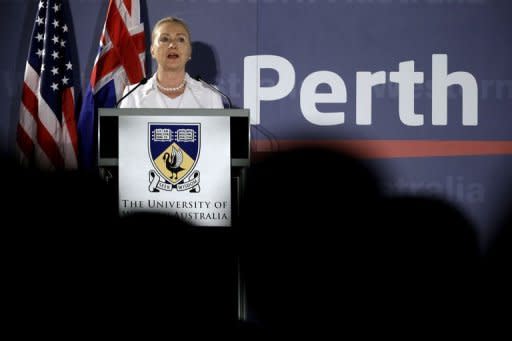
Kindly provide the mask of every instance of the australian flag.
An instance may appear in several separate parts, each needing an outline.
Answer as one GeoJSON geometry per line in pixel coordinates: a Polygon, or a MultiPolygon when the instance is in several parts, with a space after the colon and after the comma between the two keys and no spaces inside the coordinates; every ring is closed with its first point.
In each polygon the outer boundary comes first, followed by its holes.
{"type": "Polygon", "coordinates": [[[139,0],[110,0],[106,18],[99,44],[99,51],[91,74],[90,81],[80,114],[78,126],[80,157],[80,167],[85,168],[92,168],[96,166],[97,150],[97,130],[98,108],[111,108],[116,106],[116,102],[121,98],[125,87],[128,85],[140,82],[145,76],[145,44],[144,25],[141,19],[141,8],[139,0]]]}
{"type": "Polygon", "coordinates": [[[73,74],[77,65],[72,59],[73,54],[71,48],[74,43],[69,9],[66,2],[59,0],[41,0],[39,4],[32,35],[29,54],[26,63],[20,110],[20,117],[17,129],[17,145],[22,164],[33,166],[46,170],[63,169],[73,169],[77,167],[78,141],[75,114],[76,97],[80,95],[78,89],[75,85],[73,74]]]}

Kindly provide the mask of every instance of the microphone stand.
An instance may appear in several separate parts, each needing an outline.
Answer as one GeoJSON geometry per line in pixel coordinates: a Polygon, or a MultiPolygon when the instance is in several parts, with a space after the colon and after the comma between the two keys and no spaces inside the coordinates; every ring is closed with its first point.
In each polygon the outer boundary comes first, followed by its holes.
{"type": "Polygon", "coordinates": [[[196,76],[195,79],[215,92],[219,94],[227,100],[230,109],[234,107],[233,106],[231,101],[229,97],[219,90],[207,82],[203,80],[200,76],[196,76]]]}
{"type": "Polygon", "coordinates": [[[122,101],[133,92],[140,86],[147,83],[148,79],[149,78],[144,77],[136,86],[123,96],[117,101],[115,107],[117,108],[120,102],[122,101]]]}

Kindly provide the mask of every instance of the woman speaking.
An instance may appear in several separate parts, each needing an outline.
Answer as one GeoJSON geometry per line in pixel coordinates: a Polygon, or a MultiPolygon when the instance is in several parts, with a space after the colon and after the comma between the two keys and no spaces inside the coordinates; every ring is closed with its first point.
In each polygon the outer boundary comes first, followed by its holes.
{"type": "MultiPolygon", "coordinates": [[[[173,17],[167,17],[158,21],[154,26],[151,37],[151,56],[157,63],[157,71],[147,82],[136,89],[121,102],[119,108],[223,108],[221,96],[200,82],[193,79],[186,73],[185,68],[186,64],[191,58],[192,49],[189,28],[183,20],[173,17]]],[[[138,83],[125,88],[124,95],[128,94],[138,83]]]]}

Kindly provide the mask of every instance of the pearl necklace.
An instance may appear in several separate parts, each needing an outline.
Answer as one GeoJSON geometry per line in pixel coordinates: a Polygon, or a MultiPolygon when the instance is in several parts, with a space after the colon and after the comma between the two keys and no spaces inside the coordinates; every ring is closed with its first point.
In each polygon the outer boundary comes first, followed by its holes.
{"type": "Polygon", "coordinates": [[[164,87],[161,85],[160,84],[156,78],[156,84],[159,89],[166,92],[176,92],[180,90],[184,87],[186,83],[186,79],[183,80],[178,86],[174,87],[164,87]]]}

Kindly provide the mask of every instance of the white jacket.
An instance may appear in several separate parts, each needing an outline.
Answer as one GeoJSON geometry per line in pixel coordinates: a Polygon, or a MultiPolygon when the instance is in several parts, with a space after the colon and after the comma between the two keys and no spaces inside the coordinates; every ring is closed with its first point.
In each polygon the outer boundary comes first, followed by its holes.
{"type": "MultiPolygon", "coordinates": [[[[205,86],[200,82],[193,79],[186,73],[186,86],[179,108],[224,108],[221,96],[217,93],[205,86]]],[[[166,108],[165,95],[158,90],[156,84],[156,72],[147,82],[146,84],[142,85],[129,95],[120,103],[119,108],[166,108]]],[[[123,96],[136,86],[138,84],[134,84],[126,87],[124,91],[123,96]]]]}

